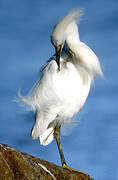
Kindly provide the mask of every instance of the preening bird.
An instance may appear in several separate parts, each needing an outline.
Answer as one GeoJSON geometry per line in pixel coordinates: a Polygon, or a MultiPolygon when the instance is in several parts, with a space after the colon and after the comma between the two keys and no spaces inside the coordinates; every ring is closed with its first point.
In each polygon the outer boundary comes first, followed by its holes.
{"type": "Polygon", "coordinates": [[[40,79],[28,94],[24,97],[20,95],[20,100],[27,104],[30,108],[30,110],[34,111],[36,115],[35,123],[31,133],[32,138],[35,139],[39,138],[42,145],[48,145],[55,138],[57,143],[61,159],[62,166],[66,168],[66,163],[60,142],[60,127],[71,122],[73,116],[79,112],[82,108],[86,100],[89,93],[91,84],[96,76],[101,76],[103,75],[98,57],[95,54],[90,47],[88,47],[85,43],[81,42],[79,36],[79,32],[77,23],[82,13],[82,9],[77,9],[73,10],[57,23],[52,32],[51,37],[51,41],[56,50],[56,54],[50,58],[50,59],[46,64],[43,70],[42,75],[40,79]]]}

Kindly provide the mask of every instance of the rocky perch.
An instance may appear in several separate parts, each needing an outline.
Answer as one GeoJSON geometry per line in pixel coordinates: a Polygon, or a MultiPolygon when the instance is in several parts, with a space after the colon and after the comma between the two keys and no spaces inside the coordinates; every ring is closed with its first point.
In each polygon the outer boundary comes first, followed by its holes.
{"type": "Polygon", "coordinates": [[[0,143],[0,180],[93,180],[89,177],[91,176],[81,174],[76,172],[72,172],[56,165],[50,162],[48,162],[39,158],[37,158],[26,153],[22,153],[7,145],[0,143]]]}

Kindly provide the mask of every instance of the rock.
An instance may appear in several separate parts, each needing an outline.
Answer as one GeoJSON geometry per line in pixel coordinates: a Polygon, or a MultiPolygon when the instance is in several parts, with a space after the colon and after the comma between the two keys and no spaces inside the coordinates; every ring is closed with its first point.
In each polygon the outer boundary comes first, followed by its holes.
{"type": "Polygon", "coordinates": [[[21,153],[23,152],[18,151],[11,147],[7,145],[0,143],[0,180],[92,180],[88,175],[84,175],[76,172],[72,172],[62,168],[52,163],[30,155],[26,153],[21,153]]]}

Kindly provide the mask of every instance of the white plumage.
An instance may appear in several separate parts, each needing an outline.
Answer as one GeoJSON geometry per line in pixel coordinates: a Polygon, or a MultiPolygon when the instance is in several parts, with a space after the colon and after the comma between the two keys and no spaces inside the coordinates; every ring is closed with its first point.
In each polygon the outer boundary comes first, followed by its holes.
{"type": "Polygon", "coordinates": [[[59,45],[62,45],[63,50],[60,57],[60,69],[59,69],[56,57],[54,55],[46,65],[43,71],[40,80],[36,84],[28,95],[24,97],[20,95],[20,100],[27,104],[32,111],[36,112],[36,121],[32,131],[32,135],[33,139],[40,138],[40,143],[44,145],[48,144],[53,140],[54,134],[54,128],[58,125],[62,125],[70,122],[72,117],[77,113],[78,113],[83,106],[85,102],[89,92],[91,83],[96,75],[102,76],[102,72],[100,64],[98,59],[94,52],[90,49],[87,45],[80,41],[79,36],[77,21],[81,14],[81,10],[77,9],[72,11],[66,16],[61,20],[59,22],[55,27],[52,33],[51,40],[56,49],[59,45]]]}

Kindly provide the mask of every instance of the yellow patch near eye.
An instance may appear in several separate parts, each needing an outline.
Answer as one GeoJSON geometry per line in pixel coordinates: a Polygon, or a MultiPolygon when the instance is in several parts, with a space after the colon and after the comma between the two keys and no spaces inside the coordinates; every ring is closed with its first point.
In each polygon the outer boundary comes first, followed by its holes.
{"type": "Polygon", "coordinates": [[[59,52],[61,48],[61,45],[59,45],[56,50],[58,51],[56,52],[59,52]]]}

